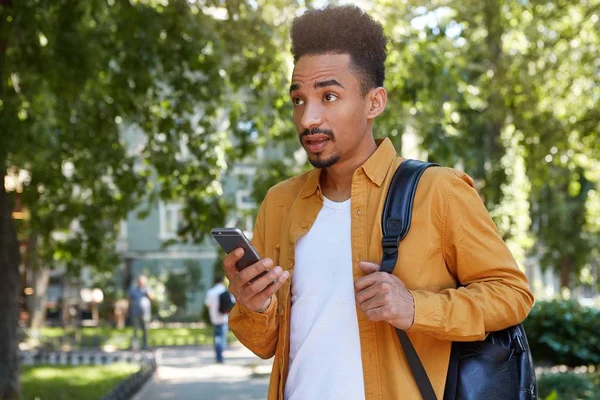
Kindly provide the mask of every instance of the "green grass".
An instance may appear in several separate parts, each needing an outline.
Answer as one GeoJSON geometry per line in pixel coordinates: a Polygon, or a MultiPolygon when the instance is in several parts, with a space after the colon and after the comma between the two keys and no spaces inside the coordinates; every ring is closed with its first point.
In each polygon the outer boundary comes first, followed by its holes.
{"type": "Polygon", "coordinates": [[[97,400],[108,394],[115,386],[119,382],[140,369],[139,365],[120,363],[111,365],[99,366],[44,366],[22,367],[21,377],[22,389],[22,400],[97,400]]]}
{"type": "MultiPolygon", "coordinates": [[[[99,347],[107,345],[115,346],[118,349],[126,349],[131,347],[131,341],[133,333],[132,328],[119,329],[104,327],[93,327],[81,328],[77,339],[74,331],[54,327],[41,329],[41,339],[58,347],[61,338],[65,338],[65,341],[78,343],[82,347],[99,347]]],[[[212,327],[205,328],[164,328],[150,329],[148,335],[149,345],[159,347],[185,345],[203,345],[212,344],[212,327]]],[[[236,340],[231,331],[228,338],[229,343],[236,340]]]]}

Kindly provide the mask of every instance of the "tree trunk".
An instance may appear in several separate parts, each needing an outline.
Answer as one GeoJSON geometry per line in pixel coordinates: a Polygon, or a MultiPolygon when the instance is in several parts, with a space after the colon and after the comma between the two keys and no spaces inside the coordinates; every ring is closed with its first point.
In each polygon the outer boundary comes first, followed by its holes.
{"type": "Polygon", "coordinates": [[[30,314],[30,324],[31,330],[35,333],[44,327],[46,317],[47,291],[49,282],[50,270],[39,266],[37,254],[37,236],[31,232],[28,243],[27,252],[22,261],[31,275],[31,286],[34,292],[28,298],[28,310],[30,314]]]}
{"type": "Polygon", "coordinates": [[[3,183],[0,192],[0,324],[0,399],[5,400],[17,399],[20,392],[20,378],[18,354],[18,304],[20,284],[19,279],[19,247],[12,215],[12,208],[3,183]]]}
{"type": "Polygon", "coordinates": [[[34,292],[29,298],[29,310],[31,317],[31,328],[33,331],[37,331],[44,327],[45,323],[47,298],[46,297],[49,281],[50,269],[46,268],[35,268],[32,272],[32,288],[34,292]]]}
{"type": "Polygon", "coordinates": [[[488,155],[487,159],[490,163],[490,168],[485,174],[486,185],[483,190],[486,206],[491,209],[502,201],[502,193],[500,188],[503,182],[504,170],[500,161],[505,152],[501,139],[501,135],[505,122],[507,112],[502,90],[505,83],[505,71],[502,46],[502,38],[504,31],[501,19],[503,2],[496,0],[488,0],[483,7],[484,23],[488,32],[486,37],[487,53],[487,64],[490,70],[494,74],[489,88],[490,92],[488,96],[488,107],[485,113],[488,127],[487,148],[488,155]]]}
{"type": "Polygon", "coordinates": [[[560,264],[560,286],[561,290],[565,288],[570,289],[570,282],[572,262],[569,256],[566,256],[561,259],[560,264]]]}
{"type": "MultiPolygon", "coordinates": [[[[19,245],[12,215],[12,206],[5,188],[4,181],[7,166],[8,142],[7,132],[2,132],[3,137],[0,152],[0,174],[3,178],[0,186],[0,400],[9,400],[18,399],[20,394],[20,376],[18,352],[18,324],[20,283],[19,268],[19,245]]],[[[4,98],[5,69],[6,53],[9,33],[10,29],[8,16],[12,11],[12,0],[0,0],[0,99],[4,98]]],[[[0,113],[0,127],[4,116],[0,113]]]]}

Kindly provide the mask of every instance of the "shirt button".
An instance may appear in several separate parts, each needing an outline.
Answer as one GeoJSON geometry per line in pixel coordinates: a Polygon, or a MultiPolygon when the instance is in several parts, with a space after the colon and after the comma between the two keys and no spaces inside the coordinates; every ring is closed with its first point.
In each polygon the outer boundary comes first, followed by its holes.
{"type": "Polygon", "coordinates": [[[361,209],[359,208],[357,209],[356,210],[356,215],[359,216],[361,215],[361,209]]]}
{"type": "Polygon", "coordinates": [[[304,221],[301,225],[303,229],[306,229],[308,226],[309,225],[305,222],[304,221]]]}

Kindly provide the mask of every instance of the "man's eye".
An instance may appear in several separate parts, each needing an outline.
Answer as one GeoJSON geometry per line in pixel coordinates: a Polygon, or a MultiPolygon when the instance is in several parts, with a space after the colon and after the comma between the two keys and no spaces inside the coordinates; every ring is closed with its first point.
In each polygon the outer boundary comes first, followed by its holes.
{"type": "Polygon", "coordinates": [[[292,100],[292,101],[295,106],[302,105],[304,103],[302,99],[298,97],[294,97],[292,100]]]}
{"type": "Polygon", "coordinates": [[[330,93],[326,93],[328,94],[325,94],[324,99],[325,102],[332,102],[338,99],[338,97],[334,94],[330,93]]]}

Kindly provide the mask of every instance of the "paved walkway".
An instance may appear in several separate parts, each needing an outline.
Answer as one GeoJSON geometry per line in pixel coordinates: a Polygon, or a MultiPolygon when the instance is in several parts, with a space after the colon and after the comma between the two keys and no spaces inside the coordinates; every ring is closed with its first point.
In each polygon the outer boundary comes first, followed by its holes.
{"type": "Polygon", "coordinates": [[[167,400],[171,399],[192,400],[265,400],[272,360],[261,360],[240,344],[236,343],[231,345],[224,353],[225,364],[214,364],[214,350],[209,346],[182,348],[167,348],[156,350],[158,367],[153,377],[142,387],[132,400],[167,400]]]}

